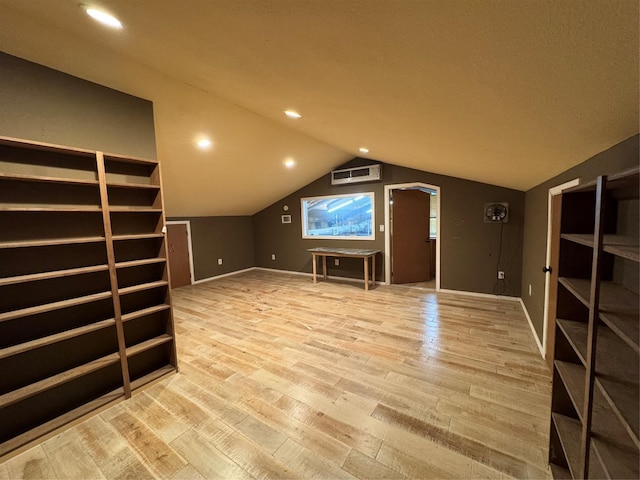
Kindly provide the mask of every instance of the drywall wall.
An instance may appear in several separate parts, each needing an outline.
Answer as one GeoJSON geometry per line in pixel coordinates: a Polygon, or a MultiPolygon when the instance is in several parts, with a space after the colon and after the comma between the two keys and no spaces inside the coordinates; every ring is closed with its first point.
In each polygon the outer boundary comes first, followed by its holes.
{"type": "Polygon", "coordinates": [[[254,239],[252,218],[248,216],[231,216],[221,217],[173,217],[166,220],[190,220],[195,281],[205,279],[255,266],[254,255],[254,239]],[[223,260],[222,265],[218,265],[219,257],[223,260]]]}
{"type": "Polygon", "coordinates": [[[609,174],[638,165],[639,159],[638,134],[595,156],[526,192],[525,199],[525,212],[522,278],[522,286],[521,295],[541,344],[542,342],[544,315],[544,299],[545,275],[542,271],[546,258],[548,192],[550,188],[578,178],[584,183],[592,180],[601,175],[609,174]],[[529,295],[529,285],[531,285],[532,296],[529,295]]]}
{"type": "Polygon", "coordinates": [[[156,155],[153,109],[152,102],[136,97],[0,52],[0,135],[15,138],[153,159],[156,155]]]}
{"type": "MultiPolygon", "coordinates": [[[[384,233],[379,231],[379,226],[384,223],[384,185],[419,182],[441,187],[441,231],[439,237],[441,244],[441,288],[482,293],[493,293],[496,286],[496,267],[500,242],[500,225],[484,223],[483,208],[486,202],[507,202],[511,205],[509,222],[504,225],[502,242],[501,269],[506,271],[506,282],[495,290],[510,296],[520,296],[522,237],[524,217],[524,193],[514,190],[382,163],[382,181],[352,185],[331,186],[329,173],[254,215],[255,253],[256,266],[302,272],[312,272],[312,263],[308,248],[323,246],[385,249],[384,233]],[[302,239],[300,198],[356,192],[375,192],[375,241],[302,239]],[[281,223],[281,214],[292,215],[292,224],[281,223]],[[285,205],[289,206],[287,211],[282,210],[285,205]],[[272,254],[276,254],[276,260],[271,259],[272,254]]],[[[329,266],[330,275],[358,278],[362,275],[362,262],[357,260],[341,260],[340,267],[329,266]]],[[[348,168],[381,162],[357,158],[339,168],[348,168]]],[[[379,254],[377,264],[377,278],[381,281],[384,277],[383,256],[379,254]]]]}

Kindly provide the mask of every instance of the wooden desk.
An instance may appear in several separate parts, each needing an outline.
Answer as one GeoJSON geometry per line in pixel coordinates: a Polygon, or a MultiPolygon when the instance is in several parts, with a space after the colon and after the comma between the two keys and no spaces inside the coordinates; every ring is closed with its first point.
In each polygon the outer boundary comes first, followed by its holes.
{"type": "Polygon", "coordinates": [[[369,290],[369,258],[371,258],[371,286],[375,288],[375,257],[381,251],[370,249],[329,248],[325,247],[307,249],[312,254],[313,268],[313,283],[316,283],[317,267],[316,257],[322,257],[323,277],[326,281],[327,277],[327,272],[326,257],[343,257],[362,258],[364,265],[364,289],[369,290]]]}

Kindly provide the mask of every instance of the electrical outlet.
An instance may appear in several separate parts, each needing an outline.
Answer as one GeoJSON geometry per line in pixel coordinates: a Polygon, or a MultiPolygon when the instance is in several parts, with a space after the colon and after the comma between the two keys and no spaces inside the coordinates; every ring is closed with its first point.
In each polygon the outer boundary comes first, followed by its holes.
{"type": "Polygon", "coordinates": [[[498,280],[499,278],[501,280],[505,278],[505,272],[503,271],[498,271],[498,280]]]}
{"type": "Polygon", "coordinates": [[[217,265],[221,265],[223,264],[223,260],[222,258],[218,258],[217,263],[219,264],[217,265]]]}
{"type": "Polygon", "coordinates": [[[382,232],[384,232],[385,228],[385,225],[383,224],[382,223],[379,227],[379,231],[382,232]]]}
{"type": "Polygon", "coordinates": [[[337,258],[334,259],[334,264],[335,266],[339,266],[340,262],[339,264],[339,259],[337,258]]]}
{"type": "Polygon", "coordinates": [[[532,286],[530,283],[528,286],[528,292],[529,296],[532,296],[532,286]]]}
{"type": "Polygon", "coordinates": [[[276,260],[276,255],[277,254],[273,253],[271,255],[271,260],[274,261],[276,260]]]}

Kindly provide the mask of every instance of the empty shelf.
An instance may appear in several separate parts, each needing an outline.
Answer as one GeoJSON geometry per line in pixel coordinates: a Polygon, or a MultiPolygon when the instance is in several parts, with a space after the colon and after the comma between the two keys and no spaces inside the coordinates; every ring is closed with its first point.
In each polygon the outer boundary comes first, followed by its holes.
{"type": "Polygon", "coordinates": [[[0,322],[11,320],[23,317],[47,312],[83,304],[99,300],[110,298],[113,294],[110,292],[103,292],[89,295],[36,306],[2,313],[0,313],[0,322]]]}
{"type": "Polygon", "coordinates": [[[98,265],[96,266],[82,267],[70,269],[46,272],[24,275],[4,278],[0,278],[0,286],[20,283],[43,280],[68,276],[78,275],[108,270],[108,265],[98,265]]]}
{"type": "Polygon", "coordinates": [[[127,348],[126,351],[127,357],[135,355],[145,351],[173,340],[173,337],[167,334],[164,334],[157,337],[151,339],[132,346],[127,348]]]}
{"type": "Polygon", "coordinates": [[[105,241],[105,237],[97,236],[90,237],[77,237],[53,239],[29,240],[21,240],[0,242],[0,248],[13,248],[32,247],[47,246],[66,245],[88,243],[99,243],[105,241]]]}
{"type": "Polygon", "coordinates": [[[579,478],[581,474],[580,469],[580,451],[581,431],[582,427],[580,421],[556,413],[552,413],[552,418],[562,446],[563,451],[573,478],[579,478]]]}
{"type": "Polygon", "coordinates": [[[129,321],[134,319],[169,309],[170,309],[170,305],[166,304],[157,305],[140,310],[135,311],[127,314],[122,315],[122,321],[124,322],[129,321]]]}
{"type": "Polygon", "coordinates": [[[579,418],[582,419],[582,412],[584,400],[586,370],[584,366],[574,364],[567,362],[556,360],[554,363],[559,374],[563,382],[579,418]]]}
{"type": "Polygon", "coordinates": [[[23,181],[40,182],[64,184],[85,185],[97,185],[99,184],[98,180],[88,180],[69,178],[45,176],[24,174],[18,174],[0,173],[0,179],[23,181]]]}
{"type": "Polygon", "coordinates": [[[168,284],[168,281],[161,280],[163,281],[157,281],[143,284],[139,284],[128,287],[122,288],[118,290],[119,294],[122,295],[150,289],[169,285],[168,284]]]}

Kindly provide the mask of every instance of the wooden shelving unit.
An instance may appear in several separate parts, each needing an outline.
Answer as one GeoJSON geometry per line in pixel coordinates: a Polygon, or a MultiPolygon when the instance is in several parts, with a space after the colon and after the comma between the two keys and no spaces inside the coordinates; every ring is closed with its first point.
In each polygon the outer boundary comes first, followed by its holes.
{"type": "Polygon", "coordinates": [[[177,365],[164,228],[165,220],[158,162],[89,151],[27,142],[0,137],[0,373],[0,457],[112,402],[130,396],[132,392],[177,370],[177,365]]]}
{"type": "Polygon", "coordinates": [[[563,192],[558,279],[558,290],[549,454],[549,461],[554,478],[640,478],[640,431],[639,348],[640,326],[638,274],[640,256],[638,227],[639,169],[635,168],[563,192]]]}

